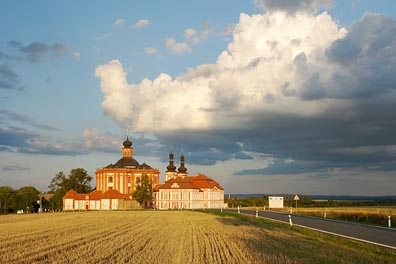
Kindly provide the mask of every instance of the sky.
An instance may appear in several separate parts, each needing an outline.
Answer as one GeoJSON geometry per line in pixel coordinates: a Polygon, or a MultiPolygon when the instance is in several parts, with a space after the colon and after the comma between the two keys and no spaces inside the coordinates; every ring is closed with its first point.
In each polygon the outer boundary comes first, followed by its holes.
{"type": "Polygon", "coordinates": [[[7,185],[16,188],[31,185],[44,192],[55,174],[62,171],[67,175],[74,168],[85,168],[91,176],[95,176],[95,170],[117,161],[121,156],[122,143],[127,132],[133,143],[134,158],[141,163],[145,162],[161,171],[161,181],[164,181],[169,152],[171,147],[177,161],[183,152],[189,175],[203,173],[217,180],[224,188],[226,193],[304,194],[311,195],[396,195],[396,3],[392,0],[319,0],[283,0],[151,1],[16,1],[3,2],[0,11],[0,186],[7,185]]]}

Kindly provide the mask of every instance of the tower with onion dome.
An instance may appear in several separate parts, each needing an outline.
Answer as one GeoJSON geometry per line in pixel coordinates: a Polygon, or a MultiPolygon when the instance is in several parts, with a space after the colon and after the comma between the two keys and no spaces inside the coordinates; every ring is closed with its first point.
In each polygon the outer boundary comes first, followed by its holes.
{"type": "Polygon", "coordinates": [[[159,184],[160,173],[159,169],[155,169],[145,163],[140,164],[134,157],[133,144],[128,135],[127,135],[125,140],[123,141],[122,156],[116,163],[112,164],[112,163],[106,166],[96,170],[96,189],[105,192],[109,190],[116,190],[123,194],[132,194],[135,190],[135,185],[138,178],[145,174],[149,177],[153,185],[154,186],[159,184]]]}

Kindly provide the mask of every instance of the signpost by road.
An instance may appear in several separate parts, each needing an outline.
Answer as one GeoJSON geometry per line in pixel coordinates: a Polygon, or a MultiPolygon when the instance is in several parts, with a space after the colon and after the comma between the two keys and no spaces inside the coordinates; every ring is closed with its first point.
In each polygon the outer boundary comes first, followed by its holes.
{"type": "Polygon", "coordinates": [[[297,201],[300,200],[299,196],[296,194],[294,197],[295,202],[296,200],[296,215],[297,213],[297,201]]]}

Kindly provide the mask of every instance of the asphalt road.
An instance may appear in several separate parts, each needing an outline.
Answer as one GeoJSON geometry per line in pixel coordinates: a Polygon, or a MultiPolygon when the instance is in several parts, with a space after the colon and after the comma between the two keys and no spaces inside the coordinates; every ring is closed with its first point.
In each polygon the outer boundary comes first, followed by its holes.
{"type": "MultiPolygon", "coordinates": [[[[353,223],[308,216],[292,214],[291,217],[293,226],[294,225],[305,227],[327,233],[348,238],[382,246],[389,248],[396,249],[396,230],[391,228],[373,226],[353,223]]],[[[287,223],[289,223],[289,214],[269,211],[259,211],[257,216],[287,223]]],[[[256,215],[256,210],[248,210],[240,209],[240,213],[252,215],[256,215]]],[[[228,209],[224,211],[237,212],[237,209],[228,209]]]]}

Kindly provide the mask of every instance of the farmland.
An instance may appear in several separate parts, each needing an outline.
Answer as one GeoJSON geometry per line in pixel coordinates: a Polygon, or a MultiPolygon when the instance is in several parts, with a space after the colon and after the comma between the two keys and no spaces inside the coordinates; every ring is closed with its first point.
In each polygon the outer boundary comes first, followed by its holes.
{"type": "Polygon", "coordinates": [[[107,212],[56,213],[43,214],[9,215],[0,216],[0,263],[125,263],[129,262],[146,263],[315,263],[322,262],[394,263],[396,259],[396,252],[357,242],[333,237],[307,230],[240,215],[236,218],[225,214],[221,216],[199,212],[183,211],[115,211],[107,212]]]}

